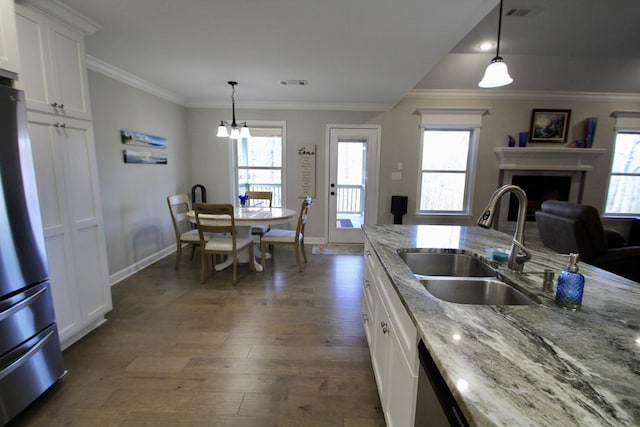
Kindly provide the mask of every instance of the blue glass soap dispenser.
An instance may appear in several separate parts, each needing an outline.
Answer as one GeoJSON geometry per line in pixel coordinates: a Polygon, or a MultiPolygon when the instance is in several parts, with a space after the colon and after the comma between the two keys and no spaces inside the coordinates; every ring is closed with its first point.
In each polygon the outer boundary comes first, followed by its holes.
{"type": "Polygon", "coordinates": [[[555,299],[556,304],[568,310],[575,311],[580,309],[582,302],[585,279],[583,275],[578,272],[578,254],[572,253],[569,256],[569,262],[566,269],[560,272],[558,278],[558,282],[555,299]]]}

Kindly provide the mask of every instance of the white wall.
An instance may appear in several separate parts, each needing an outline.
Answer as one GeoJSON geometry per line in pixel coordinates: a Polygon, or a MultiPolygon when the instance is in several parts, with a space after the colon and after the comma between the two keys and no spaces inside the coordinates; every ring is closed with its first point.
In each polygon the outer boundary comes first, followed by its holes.
{"type": "Polygon", "coordinates": [[[134,271],[136,264],[143,264],[167,248],[175,248],[175,240],[166,201],[167,195],[183,192],[190,193],[189,172],[189,148],[186,129],[186,112],[184,108],[95,72],[89,70],[88,75],[96,145],[96,151],[110,275],[113,281],[134,271]],[[125,129],[167,137],[168,165],[124,164],[122,151],[125,146],[121,143],[120,132],[125,129]]]}

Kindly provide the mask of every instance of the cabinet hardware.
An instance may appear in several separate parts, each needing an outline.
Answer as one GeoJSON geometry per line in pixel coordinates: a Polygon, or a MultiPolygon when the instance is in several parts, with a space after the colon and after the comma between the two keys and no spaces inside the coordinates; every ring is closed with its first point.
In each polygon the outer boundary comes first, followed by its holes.
{"type": "Polygon", "coordinates": [[[60,103],[59,105],[57,102],[53,102],[52,104],[51,102],[51,106],[55,108],[64,109],[64,104],[60,103]]]}
{"type": "Polygon", "coordinates": [[[388,324],[385,322],[381,322],[380,324],[382,328],[383,334],[387,334],[389,331],[388,324]]]}
{"type": "Polygon", "coordinates": [[[53,124],[54,127],[61,128],[66,128],[66,123],[63,123],[57,122],[53,124]]]}
{"type": "Polygon", "coordinates": [[[368,279],[367,281],[365,278],[364,282],[364,286],[365,288],[369,288],[370,287],[370,283],[368,279]]]}
{"type": "Polygon", "coordinates": [[[367,313],[362,313],[362,317],[365,324],[366,323],[369,321],[367,313]]]}

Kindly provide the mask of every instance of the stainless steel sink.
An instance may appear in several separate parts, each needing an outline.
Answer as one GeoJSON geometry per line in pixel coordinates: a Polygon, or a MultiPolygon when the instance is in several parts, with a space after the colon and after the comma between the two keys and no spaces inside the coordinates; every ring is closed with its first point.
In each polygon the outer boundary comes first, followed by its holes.
{"type": "Polygon", "coordinates": [[[537,303],[516,289],[505,283],[495,278],[455,278],[434,278],[426,279],[421,281],[429,293],[438,298],[445,301],[462,304],[489,305],[535,305],[537,303]]]}
{"type": "Polygon", "coordinates": [[[442,253],[420,252],[399,252],[398,254],[408,266],[414,274],[424,276],[445,276],[468,277],[495,277],[496,273],[491,267],[485,264],[479,259],[464,253],[442,253]]]}

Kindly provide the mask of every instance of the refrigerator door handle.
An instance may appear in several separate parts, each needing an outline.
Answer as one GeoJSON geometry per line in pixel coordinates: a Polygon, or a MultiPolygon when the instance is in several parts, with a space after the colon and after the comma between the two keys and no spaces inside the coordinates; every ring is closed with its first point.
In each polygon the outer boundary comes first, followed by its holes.
{"type": "Polygon", "coordinates": [[[9,317],[31,303],[35,300],[43,293],[47,291],[47,288],[42,288],[35,293],[22,300],[18,303],[13,305],[8,309],[0,313],[0,321],[1,321],[9,317]]]}
{"type": "Polygon", "coordinates": [[[24,354],[10,364],[4,369],[0,370],[0,380],[4,379],[8,375],[16,369],[21,366],[22,362],[28,359],[34,354],[40,350],[52,337],[52,336],[58,332],[54,329],[49,332],[24,354]]]}

